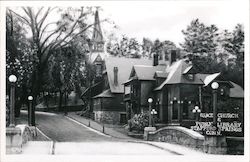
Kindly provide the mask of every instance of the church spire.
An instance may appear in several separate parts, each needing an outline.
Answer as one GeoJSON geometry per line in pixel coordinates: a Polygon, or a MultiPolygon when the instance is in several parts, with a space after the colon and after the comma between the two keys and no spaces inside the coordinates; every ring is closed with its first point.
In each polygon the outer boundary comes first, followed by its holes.
{"type": "Polygon", "coordinates": [[[93,32],[92,39],[92,52],[104,52],[104,41],[101,28],[100,24],[99,15],[98,8],[95,13],[95,19],[93,32]]]}

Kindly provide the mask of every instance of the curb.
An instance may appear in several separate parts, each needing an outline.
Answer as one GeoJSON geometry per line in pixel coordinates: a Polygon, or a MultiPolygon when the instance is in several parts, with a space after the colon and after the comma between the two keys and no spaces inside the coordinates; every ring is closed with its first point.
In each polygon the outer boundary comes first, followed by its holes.
{"type": "MultiPolygon", "coordinates": [[[[70,118],[70,119],[75,121],[86,127],[94,130],[99,132],[100,133],[105,134],[103,135],[109,136],[113,138],[121,139],[126,140],[130,140],[130,139],[128,139],[124,138],[111,135],[112,134],[105,133],[105,131],[103,133],[103,130],[99,130],[94,128],[90,126],[90,127],[84,123],[82,122],[81,122],[73,117],[69,116],[65,116],[66,118],[70,118]]],[[[134,139],[131,139],[131,141],[132,140],[134,139]]],[[[105,127],[103,128],[105,129],[105,127]]]]}
{"type": "Polygon", "coordinates": [[[45,134],[37,127],[36,126],[36,130],[47,139],[50,141],[54,141],[52,139],[45,134]]]}
{"type": "Polygon", "coordinates": [[[92,131],[93,131],[99,134],[107,137],[111,137],[111,136],[102,132],[98,130],[93,128],[94,127],[89,127],[85,124],[69,116],[65,116],[66,118],[84,127],[91,130],[92,131]]]}
{"type": "Polygon", "coordinates": [[[113,138],[122,139],[126,141],[127,142],[133,143],[137,143],[149,145],[153,147],[155,147],[162,150],[172,153],[176,155],[184,155],[180,153],[179,152],[173,151],[169,149],[156,145],[155,145],[151,143],[149,143],[145,141],[141,141],[134,139],[136,140],[130,139],[132,140],[127,139],[114,136],[113,136],[109,134],[103,133],[103,132],[92,127],[90,127],[87,125],[74,118],[70,116],[65,116],[65,117],[75,121],[79,124],[91,129],[92,129],[99,132],[100,133],[106,134],[105,135],[113,138]]]}

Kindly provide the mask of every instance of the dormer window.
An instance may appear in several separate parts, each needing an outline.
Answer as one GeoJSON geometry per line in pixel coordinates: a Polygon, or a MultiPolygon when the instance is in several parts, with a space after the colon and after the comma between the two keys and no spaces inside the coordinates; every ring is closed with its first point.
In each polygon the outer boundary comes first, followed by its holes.
{"type": "Polygon", "coordinates": [[[188,80],[194,80],[194,74],[188,74],[187,76],[188,80]]]}

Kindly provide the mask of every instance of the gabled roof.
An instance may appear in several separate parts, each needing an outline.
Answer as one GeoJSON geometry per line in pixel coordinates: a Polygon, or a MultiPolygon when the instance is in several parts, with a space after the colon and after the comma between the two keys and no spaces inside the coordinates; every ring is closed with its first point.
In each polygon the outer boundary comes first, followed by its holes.
{"type": "Polygon", "coordinates": [[[167,66],[161,65],[156,66],[140,65],[134,65],[130,76],[131,78],[134,71],[136,75],[138,80],[155,80],[154,77],[154,75],[156,71],[165,71],[166,67],[167,66]]]}
{"type": "MultiPolygon", "coordinates": [[[[154,90],[159,90],[163,88],[165,85],[176,84],[205,84],[199,78],[195,77],[194,76],[194,80],[192,81],[185,78],[183,73],[190,65],[187,63],[183,59],[173,63],[171,66],[166,69],[166,71],[168,74],[168,75],[165,81],[158,87],[154,90]]],[[[190,67],[189,71],[191,69],[190,67]]]]}
{"type": "Polygon", "coordinates": [[[242,87],[235,83],[231,81],[229,82],[235,87],[231,88],[230,89],[229,96],[232,98],[244,98],[244,91],[242,87]]]}
{"type": "Polygon", "coordinates": [[[132,58],[116,57],[106,57],[105,59],[105,63],[108,79],[110,89],[112,93],[123,93],[124,91],[124,87],[123,83],[127,81],[129,78],[131,70],[134,65],[150,65],[152,64],[152,60],[146,59],[136,59],[132,58]],[[118,84],[116,85],[114,85],[114,67],[118,67],[118,84]]]}
{"type": "MultiPolygon", "coordinates": [[[[230,87],[233,87],[229,89],[229,97],[234,98],[244,98],[244,91],[242,87],[235,83],[231,81],[229,81],[229,84],[233,86],[230,87]]],[[[218,73],[214,73],[216,74],[196,74],[198,78],[199,78],[204,81],[207,77],[207,80],[211,81],[210,82],[206,84],[208,85],[215,79],[219,77],[218,73]],[[211,78],[214,78],[212,81],[211,78]]]]}
{"type": "Polygon", "coordinates": [[[108,58],[108,54],[104,52],[93,52],[88,55],[90,56],[89,61],[92,63],[96,61],[96,59],[102,58],[100,59],[104,60],[107,56],[108,58]]]}
{"type": "Polygon", "coordinates": [[[99,94],[93,97],[94,98],[113,98],[114,96],[111,92],[111,90],[109,89],[107,90],[106,90],[99,94]]]}
{"type": "Polygon", "coordinates": [[[215,79],[219,76],[220,76],[221,73],[213,73],[215,74],[211,74],[205,77],[204,81],[203,79],[204,83],[204,86],[207,86],[208,85],[215,79]]]}
{"type": "Polygon", "coordinates": [[[183,72],[183,74],[185,74],[189,73],[189,72],[192,68],[193,66],[191,64],[190,66],[186,68],[183,72]]]}

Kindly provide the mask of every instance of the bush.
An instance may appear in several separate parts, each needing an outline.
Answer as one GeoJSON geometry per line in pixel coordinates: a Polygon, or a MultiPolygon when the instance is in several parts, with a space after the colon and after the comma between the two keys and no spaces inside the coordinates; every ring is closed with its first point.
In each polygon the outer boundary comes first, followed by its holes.
{"type": "Polygon", "coordinates": [[[130,129],[130,130],[134,130],[138,132],[143,132],[145,127],[147,127],[149,123],[149,117],[147,113],[142,113],[140,114],[135,114],[128,122],[130,129]]]}

